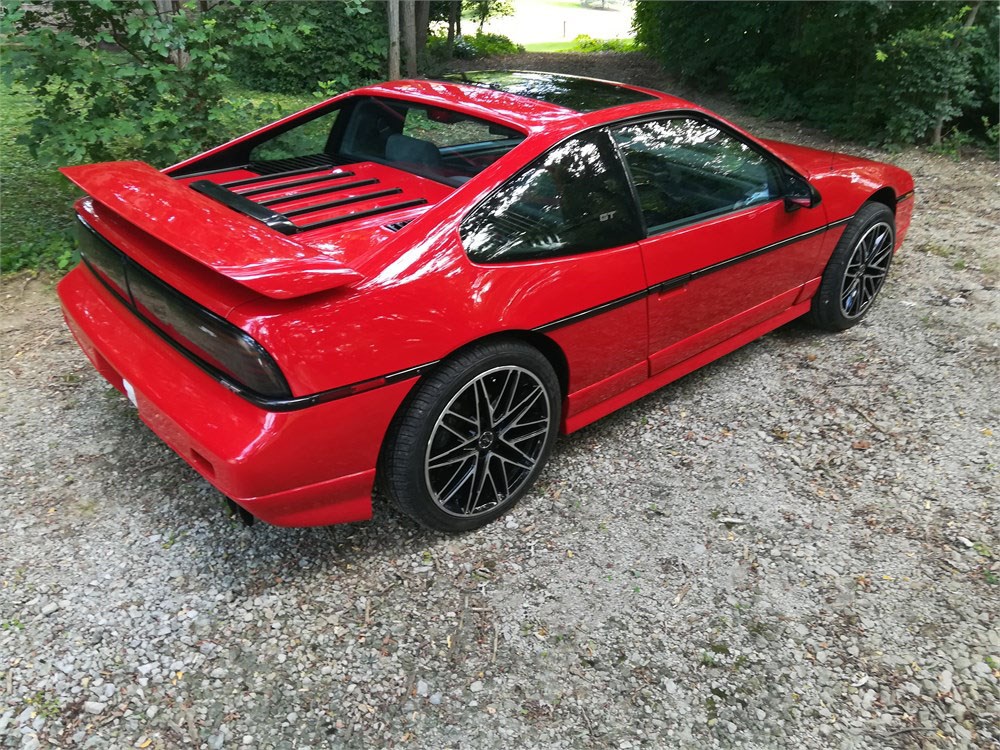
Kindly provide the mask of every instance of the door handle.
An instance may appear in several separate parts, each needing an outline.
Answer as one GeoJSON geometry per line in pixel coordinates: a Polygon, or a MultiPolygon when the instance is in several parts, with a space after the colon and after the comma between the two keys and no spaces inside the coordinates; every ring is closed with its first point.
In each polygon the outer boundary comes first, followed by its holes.
{"type": "Polygon", "coordinates": [[[686,290],[686,286],[693,275],[689,273],[666,281],[656,285],[655,289],[658,296],[662,297],[672,293],[682,292],[686,290]]]}

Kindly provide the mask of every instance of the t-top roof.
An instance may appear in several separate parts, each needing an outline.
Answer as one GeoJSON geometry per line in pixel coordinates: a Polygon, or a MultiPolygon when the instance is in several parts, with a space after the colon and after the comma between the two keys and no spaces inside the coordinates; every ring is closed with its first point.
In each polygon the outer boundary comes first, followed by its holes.
{"type": "Polygon", "coordinates": [[[472,71],[453,73],[442,76],[442,80],[480,86],[507,93],[530,98],[580,112],[590,112],[628,104],[654,100],[656,96],[641,90],[614,83],[593,79],[550,73],[523,71],[495,71],[472,71]]]}

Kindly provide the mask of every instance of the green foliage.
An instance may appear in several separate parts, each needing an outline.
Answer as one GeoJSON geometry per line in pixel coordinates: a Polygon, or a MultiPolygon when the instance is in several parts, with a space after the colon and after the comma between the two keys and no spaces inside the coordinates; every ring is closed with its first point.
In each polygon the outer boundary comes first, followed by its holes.
{"type": "Polygon", "coordinates": [[[234,53],[232,67],[234,78],[245,86],[259,90],[290,93],[310,93],[318,89],[329,95],[385,78],[388,47],[385,2],[365,2],[361,0],[343,0],[339,2],[287,2],[271,4],[269,13],[278,27],[298,29],[294,36],[284,36],[271,53],[262,55],[251,49],[244,48],[234,53]]]}
{"type": "Polygon", "coordinates": [[[877,49],[873,75],[873,96],[862,96],[870,128],[882,123],[888,140],[909,143],[921,141],[941,123],[952,121],[976,104],[969,42],[984,29],[965,30],[960,26],[960,13],[945,24],[905,29],[893,35],[884,46],[877,49]]]}
{"type": "Polygon", "coordinates": [[[476,21],[478,25],[478,34],[482,34],[485,23],[491,18],[513,15],[514,10],[512,0],[463,0],[463,13],[476,21]]]}
{"type": "Polygon", "coordinates": [[[587,53],[602,52],[634,52],[639,48],[635,40],[631,39],[596,39],[585,34],[581,34],[574,38],[570,51],[587,53]]]}
{"type": "Polygon", "coordinates": [[[61,704],[57,697],[46,691],[39,691],[34,694],[24,699],[25,703],[33,708],[33,713],[38,716],[48,719],[57,718],[61,712],[61,704]]]}
{"type": "Polygon", "coordinates": [[[295,30],[279,28],[263,4],[229,2],[203,10],[197,2],[182,2],[173,13],[158,13],[155,2],[116,3],[111,0],[91,0],[87,2],[55,2],[51,6],[5,3],[4,33],[17,32],[17,45],[11,51],[12,76],[29,90],[37,104],[29,131],[18,139],[41,163],[96,161],[137,157],[164,166],[220,141],[220,130],[227,111],[222,92],[228,81],[226,67],[231,53],[237,50],[271,48],[295,30]]]}
{"type": "MultiPolygon", "coordinates": [[[[515,43],[507,37],[499,34],[479,33],[473,36],[460,36],[455,38],[451,56],[461,59],[474,59],[502,55],[516,54],[524,51],[524,47],[515,43]]],[[[442,35],[433,35],[428,38],[427,49],[429,55],[432,59],[439,60],[446,59],[448,54],[446,37],[442,35]]]]}
{"type": "Polygon", "coordinates": [[[0,89],[0,182],[4,188],[0,208],[0,272],[6,273],[31,268],[67,268],[73,260],[73,247],[69,232],[72,214],[70,206],[75,194],[71,185],[51,166],[43,167],[37,164],[25,146],[18,144],[17,137],[27,131],[34,107],[31,96],[3,85],[0,89]]]}
{"type": "MultiPolygon", "coordinates": [[[[5,187],[0,203],[0,272],[6,273],[29,269],[66,270],[77,260],[72,236],[73,213],[71,205],[79,193],[49,164],[40,164],[32,157],[27,147],[18,143],[18,136],[29,133],[33,114],[38,107],[31,95],[20,86],[0,86],[0,183],[5,187]]],[[[295,97],[249,91],[230,87],[223,92],[222,109],[216,142],[221,142],[314,103],[311,97],[295,97]]]]}
{"type": "Polygon", "coordinates": [[[981,117],[995,118],[998,101],[998,4],[983,2],[967,6],[933,2],[894,3],[889,0],[872,0],[863,3],[843,1],[821,3],[797,2],[637,3],[634,22],[638,42],[661,60],[670,72],[706,87],[727,88],[760,113],[783,118],[800,118],[819,123],[842,136],[871,141],[910,143],[940,138],[949,131],[948,123],[960,123],[964,130],[983,132],[981,117]]]}

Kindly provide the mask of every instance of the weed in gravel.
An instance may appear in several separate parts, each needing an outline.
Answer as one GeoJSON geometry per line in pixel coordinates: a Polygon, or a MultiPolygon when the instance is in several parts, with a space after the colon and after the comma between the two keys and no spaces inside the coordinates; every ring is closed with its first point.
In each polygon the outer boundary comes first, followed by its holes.
{"type": "Polygon", "coordinates": [[[15,619],[8,620],[0,624],[0,629],[5,630],[23,630],[25,626],[21,621],[15,618],[15,619]]]}
{"type": "Polygon", "coordinates": [[[988,545],[981,541],[977,542],[973,545],[973,549],[981,556],[987,558],[992,558],[993,554],[992,550],[988,545]]]}
{"type": "Polygon", "coordinates": [[[29,705],[34,709],[34,713],[44,718],[48,719],[58,717],[61,711],[61,705],[58,699],[47,691],[38,691],[33,695],[25,699],[25,703],[29,705]]]}
{"type": "Polygon", "coordinates": [[[914,249],[920,252],[927,253],[939,257],[946,258],[952,256],[952,250],[948,246],[934,242],[925,242],[916,246],[914,249]]]}
{"type": "Polygon", "coordinates": [[[178,541],[185,536],[185,532],[172,531],[167,538],[163,541],[162,546],[163,549],[168,550],[178,541]]]}

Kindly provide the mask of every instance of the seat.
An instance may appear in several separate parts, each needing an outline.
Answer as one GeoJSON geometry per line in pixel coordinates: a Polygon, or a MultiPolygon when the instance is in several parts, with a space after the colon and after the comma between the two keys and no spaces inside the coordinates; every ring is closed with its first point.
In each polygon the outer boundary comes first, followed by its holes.
{"type": "Polygon", "coordinates": [[[390,162],[401,162],[439,168],[441,164],[441,154],[438,148],[433,143],[401,134],[393,134],[388,137],[385,151],[386,159],[390,162]]]}

